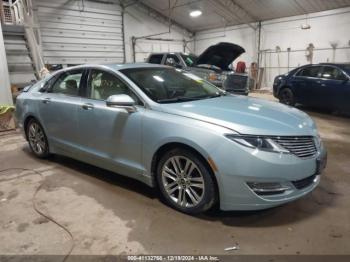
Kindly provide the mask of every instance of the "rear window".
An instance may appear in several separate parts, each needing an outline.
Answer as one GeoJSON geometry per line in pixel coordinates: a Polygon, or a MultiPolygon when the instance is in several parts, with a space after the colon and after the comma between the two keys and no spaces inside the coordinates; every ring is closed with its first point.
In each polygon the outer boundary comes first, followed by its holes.
{"type": "Polygon", "coordinates": [[[154,64],[161,64],[163,56],[163,54],[160,54],[156,55],[151,55],[151,56],[148,62],[154,64]]]}
{"type": "Polygon", "coordinates": [[[335,80],[345,80],[347,79],[345,75],[338,69],[334,67],[329,66],[325,66],[322,73],[322,78],[330,79],[335,80]]]}

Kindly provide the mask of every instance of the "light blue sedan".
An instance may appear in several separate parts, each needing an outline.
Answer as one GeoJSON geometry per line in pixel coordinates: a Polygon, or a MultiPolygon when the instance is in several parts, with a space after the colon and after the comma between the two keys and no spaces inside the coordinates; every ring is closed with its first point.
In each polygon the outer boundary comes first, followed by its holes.
{"type": "Polygon", "coordinates": [[[321,172],[326,163],[326,152],[314,123],[308,115],[296,109],[273,102],[228,94],[200,78],[188,72],[164,66],[145,64],[119,65],[85,65],[62,70],[27,88],[17,98],[16,112],[18,120],[33,153],[41,158],[54,154],[65,155],[139,180],[152,187],[158,187],[167,203],[176,209],[191,214],[206,211],[218,202],[222,210],[252,210],[269,208],[289,202],[308,194],[319,184],[321,172]]]}

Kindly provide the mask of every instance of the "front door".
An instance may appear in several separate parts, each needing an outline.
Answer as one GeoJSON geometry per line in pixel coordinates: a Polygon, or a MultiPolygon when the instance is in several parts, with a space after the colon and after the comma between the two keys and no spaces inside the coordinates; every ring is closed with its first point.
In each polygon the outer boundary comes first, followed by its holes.
{"type": "Polygon", "coordinates": [[[307,105],[312,105],[310,106],[318,105],[319,102],[317,96],[317,89],[320,84],[319,79],[321,72],[321,66],[307,66],[301,70],[296,74],[292,80],[292,83],[294,87],[295,93],[297,100],[296,102],[307,105]]]}
{"type": "Polygon", "coordinates": [[[50,146],[64,154],[68,154],[69,155],[76,152],[78,132],[77,131],[77,114],[80,103],[80,86],[84,71],[82,68],[78,70],[72,70],[63,72],[59,76],[54,78],[47,88],[46,92],[41,94],[41,101],[39,104],[40,117],[48,138],[50,146]]]}
{"type": "Polygon", "coordinates": [[[97,69],[91,69],[89,73],[89,78],[87,82],[87,97],[82,99],[78,111],[79,139],[83,157],[87,160],[95,165],[118,172],[125,175],[134,176],[143,173],[143,165],[140,164],[142,160],[142,119],[145,110],[137,96],[131,90],[128,86],[113,73],[97,69]],[[125,94],[130,96],[139,103],[136,112],[128,113],[125,109],[121,108],[108,107],[105,101],[110,95],[125,94]]]}

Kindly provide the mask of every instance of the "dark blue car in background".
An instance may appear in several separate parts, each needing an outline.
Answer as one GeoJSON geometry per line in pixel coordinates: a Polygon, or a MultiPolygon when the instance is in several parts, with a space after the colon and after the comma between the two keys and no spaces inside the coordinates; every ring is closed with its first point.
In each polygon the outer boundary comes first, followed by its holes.
{"type": "Polygon", "coordinates": [[[323,63],[321,64],[306,65],[295,69],[284,75],[280,75],[275,78],[273,86],[273,92],[275,97],[282,103],[293,106],[297,103],[308,106],[320,107],[334,110],[345,111],[350,111],[350,64],[337,64],[323,63]]]}

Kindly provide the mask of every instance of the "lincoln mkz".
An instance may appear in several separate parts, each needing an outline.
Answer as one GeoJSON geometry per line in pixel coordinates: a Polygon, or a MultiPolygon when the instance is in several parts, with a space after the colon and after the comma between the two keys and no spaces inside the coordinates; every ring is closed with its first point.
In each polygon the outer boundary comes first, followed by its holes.
{"type": "Polygon", "coordinates": [[[27,88],[18,96],[16,112],[19,123],[33,153],[41,158],[54,154],[64,155],[141,181],[152,187],[158,187],[166,202],[175,209],[190,214],[204,212],[218,203],[222,210],[253,210],[270,208],[295,200],[311,192],[319,184],[321,172],[326,163],[326,151],[313,121],[308,115],[297,109],[274,102],[236,95],[229,94],[210,83],[189,72],[165,66],[146,64],[119,65],[86,65],[60,70],[27,88]]]}

